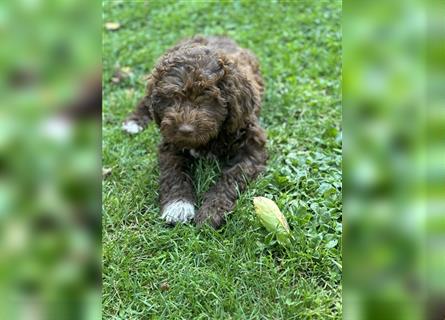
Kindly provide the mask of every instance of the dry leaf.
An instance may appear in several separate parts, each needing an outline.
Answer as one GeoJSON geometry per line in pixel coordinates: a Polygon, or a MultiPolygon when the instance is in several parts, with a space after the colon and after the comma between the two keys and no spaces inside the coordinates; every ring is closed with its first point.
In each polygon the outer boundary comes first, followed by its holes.
{"type": "Polygon", "coordinates": [[[129,67],[123,67],[122,69],[121,67],[121,72],[126,75],[129,76],[131,75],[131,68],[129,67]]]}
{"type": "Polygon", "coordinates": [[[162,282],[159,287],[161,291],[166,291],[170,289],[170,287],[168,283],[169,282],[162,282]]]}
{"type": "Polygon", "coordinates": [[[114,31],[119,29],[121,27],[120,23],[114,22],[108,22],[106,23],[105,24],[105,28],[110,31],[114,31]]]}
{"type": "Polygon", "coordinates": [[[110,168],[103,167],[102,170],[102,174],[103,178],[104,178],[109,175],[112,171],[112,169],[110,168]]]}
{"type": "Polygon", "coordinates": [[[111,79],[112,82],[117,84],[121,82],[124,79],[130,77],[132,73],[130,68],[128,67],[125,67],[121,68],[116,68],[116,69],[111,79]]]}

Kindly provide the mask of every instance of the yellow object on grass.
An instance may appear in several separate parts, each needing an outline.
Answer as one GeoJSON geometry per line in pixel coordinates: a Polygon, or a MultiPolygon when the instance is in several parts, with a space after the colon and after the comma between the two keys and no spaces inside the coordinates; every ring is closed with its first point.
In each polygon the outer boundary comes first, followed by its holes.
{"type": "Polygon", "coordinates": [[[268,231],[275,234],[279,243],[282,245],[290,245],[290,230],[286,219],[274,201],[264,197],[255,197],[253,200],[256,213],[260,221],[268,231]]]}

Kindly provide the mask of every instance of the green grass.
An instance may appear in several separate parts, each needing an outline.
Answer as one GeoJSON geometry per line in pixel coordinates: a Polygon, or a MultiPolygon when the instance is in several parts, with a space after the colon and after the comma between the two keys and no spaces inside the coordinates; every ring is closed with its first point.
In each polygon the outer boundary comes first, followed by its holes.
{"type": "MultiPolygon", "coordinates": [[[[103,183],[103,309],[105,318],[122,319],[338,319],[342,318],[341,295],[341,236],[342,232],[341,165],[341,1],[313,1],[275,4],[247,1],[223,4],[191,1],[168,4],[163,3],[105,3],[104,8],[104,22],[119,22],[122,28],[113,32],[104,29],[103,42],[103,166],[113,170],[103,183]],[[146,76],[161,53],[180,39],[195,34],[227,34],[256,53],[260,60],[267,88],[263,103],[262,122],[267,131],[270,158],[267,171],[242,194],[235,210],[221,230],[196,230],[193,225],[166,227],[159,217],[156,148],[160,138],[157,128],[152,123],[144,133],[137,136],[128,136],[121,131],[120,124],[142,95],[146,76]],[[265,196],[274,199],[287,217],[294,238],[291,248],[285,250],[260,226],[254,215],[252,200],[254,196],[265,196]],[[124,67],[131,68],[131,75],[116,84],[110,81],[115,69],[124,67]]],[[[215,163],[203,162],[196,165],[196,186],[199,197],[217,178],[218,168],[215,163]]]]}

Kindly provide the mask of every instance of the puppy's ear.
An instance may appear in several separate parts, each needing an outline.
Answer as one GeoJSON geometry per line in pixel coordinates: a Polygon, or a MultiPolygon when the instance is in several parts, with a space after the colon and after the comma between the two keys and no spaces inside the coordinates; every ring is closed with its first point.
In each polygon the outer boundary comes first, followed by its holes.
{"type": "Polygon", "coordinates": [[[141,107],[149,118],[150,120],[154,120],[159,126],[161,121],[161,120],[154,107],[155,100],[153,97],[153,89],[155,85],[155,78],[153,73],[154,71],[149,75],[146,77],[147,82],[145,96],[139,101],[138,108],[141,107]]]}
{"type": "Polygon", "coordinates": [[[149,96],[145,96],[141,99],[140,99],[136,106],[135,110],[133,114],[133,118],[146,125],[149,121],[153,120],[153,117],[151,109],[151,100],[149,96]]]}
{"type": "Polygon", "coordinates": [[[149,121],[155,120],[159,126],[161,120],[155,111],[153,104],[153,100],[152,96],[154,83],[152,75],[151,74],[146,78],[147,82],[145,94],[143,98],[139,100],[134,110],[131,115],[127,118],[126,122],[131,121],[135,121],[140,127],[145,128],[149,121]]]}
{"type": "Polygon", "coordinates": [[[127,117],[123,124],[123,130],[127,132],[132,134],[137,133],[143,130],[147,126],[150,121],[154,119],[153,114],[151,98],[151,94],[148,93],[148,88],[147,91],[143,98],[139,100],[131,114],[127,117]]]}
{"type": "Polygon", "coordinates": [[[260,100],[260,95],[258,89],[253,85],[252,80],[254,79],[248,79],[242,69],[234,63],[225,57],[221,57],[218,62],[224,71],[224,75],[218,84],[221,91],[222,97],[226,100],[228,108],[228,116],[225,123],[225,130],[229,132],[235,132],[240,129],[246,127],[251,117],[259,110],[260,100]]]}

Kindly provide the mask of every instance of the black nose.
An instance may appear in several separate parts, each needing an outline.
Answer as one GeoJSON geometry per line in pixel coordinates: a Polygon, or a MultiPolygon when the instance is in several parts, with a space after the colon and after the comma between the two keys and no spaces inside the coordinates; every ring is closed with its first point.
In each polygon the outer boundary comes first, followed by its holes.
{"type": "Polygon", "coordinates": [[[194,132],[194,128],[190,125],[186,124],[183,124],[179,126],[178,131],[183,134],[190,134],[194,132]]]}

